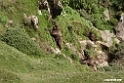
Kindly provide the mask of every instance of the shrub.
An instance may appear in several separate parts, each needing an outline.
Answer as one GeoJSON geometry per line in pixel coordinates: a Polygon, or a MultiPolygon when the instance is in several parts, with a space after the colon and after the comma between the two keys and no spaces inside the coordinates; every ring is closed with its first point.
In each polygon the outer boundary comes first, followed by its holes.
{"type": "Polygon", "coordinates": [[[108,20],[108,23],[114,26],[116,26],[118,22],[118,20],[114,18],[110,18],[112,19],[108,20]]]}
{"type": "Polygon", "coordinates": [[[111,3],[113,7],[117,8],[115,9],[123,10],[124,8],[124,0],[110,0],[111,3]]]}
{"type": "Polygon", "coordinates": [[[41,51],[39,46],[34,42],[30,39],[30,38],[22,29],[18,28],[8,28],[4,34],[2,35],[0,39],[3,41],[7,44],[16,48],[20,51],[29,55],[36,55],[40,56],[41,55],[41,51]]]}
{"type": "Polygon", "coordinates": [[[91,13],[93,6],[93,5],[98,3],[98,0],[70,0],[69,2],[69,6],[75,9],[79,9],[77,10],[83,9],[87,11],[89,13],[91,13]]]}
{"type": "Polygon", "coordinates": [[[75,54],[72,54],[70,55],[71,59],[78,61],[79,61],[79,56],[75,54]]]}
{"type": "Polygon", "coordinates": [[[120,67],[119,69],[119,66],[113,63],[111,63],[110,66],[106,66],[102,68],[106,71],[119,71],[120,67]]]}
{"type": "Polygon", "coordinates": [[[117,59],[123,59],[124,57],[124,41],[116,45],[116,47],[113,53],[114,53],[114,58],[117,59]]]}
{"type": "Polygon", "coordinates": [[[65,57],[61,54],[57,54],[53,57],[56,59],[65,59],[65,57]]]}
{"type": "Polygon", "coordinates": [[[115,67],[115,65],[119,67],[121,70],[123,68],[124,64],[123,65],[124,59],[124,41],[123,41],[118,44],[116,44],[111,47],[110,46],[109,52],[110,50],[110,56],[109,56],[111,60],[112,64],[112,67],[114,65],[115,67]]]}

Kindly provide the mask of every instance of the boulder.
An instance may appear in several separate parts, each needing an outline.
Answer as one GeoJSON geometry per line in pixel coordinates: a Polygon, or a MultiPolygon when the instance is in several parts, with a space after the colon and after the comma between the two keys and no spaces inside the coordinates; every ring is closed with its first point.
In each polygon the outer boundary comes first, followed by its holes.
{"type": "Polygon", "coordinates": [[[108,56],[105,52],[98,50],[100,51],[97,50],[96,52],[98,56],[97,55],[96,62],[97,66],[100,67],[108,66],[109,65],[108,62],[108,56]]]}
{"type": "Polygon", "coordinates": [[[107,21],[110,20],[109,11],[107,8],[103,13],[104,13],[105,17],[106,22],[107,21]]]}
{"type": "Polygon", "coordinates": [[[99,41],[98,43],[105,45],[108,47],[112,46],[113,44],[113,39],[112,39],[113,37],[117,44],[118,43],[120,42],[113,33],[112,33],[108,30],[103,30],[105,31],[100,31],[102,39],[106,42],[103,42],[99,41]]]}
{"type": "Polygon", "coordinates": [[[122,13],[121,16],[120,20],[115,29],[117,38],[121,40],[124,40],[124,13],[122,13]]]}

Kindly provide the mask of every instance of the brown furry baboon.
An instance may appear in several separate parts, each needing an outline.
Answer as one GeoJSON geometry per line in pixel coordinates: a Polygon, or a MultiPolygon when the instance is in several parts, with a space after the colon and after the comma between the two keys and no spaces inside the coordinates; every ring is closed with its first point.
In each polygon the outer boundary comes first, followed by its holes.
{"type": "Polygon", "coordinates": [[[95,36],[95,35],[92,30],[87,34],[82,34],[88,37],[91,41],[97,41],[98,40],[95,36]]]}
{"type": "Polygon", "coordinates": [[[62,10],[62,2],[61,4],[60,0],[39,0],[38,3],[38,12],[41,16],[42,15],[41,11],[42,9],[46,9],[48,11],[49,15],[50,15],[49,20],[52,18],[54,18],[59,15],[61,14],[62,10]]]}
{"type": "Polygon", "coordinates": [[[80,63],[83,64],[87,64],[87,65],[92,67],[93,69],[93,70],[97,71],[96,62],[96,60],[92,58],[89,54],[85,54],[84,52],[85,56],[84,60],[80,60],[80,63]]]}
{"type": "Polygon", "coordinates": [[[58,0],[54,0],[54,4],[52,8],[51,6],[52,13],[51,11],[52,17],[53,18],[54,18],[61,14],[62,10],[63,6],[62,8],[62,3],[58,0]]]}
{"type": "Polygon", "coordinates": [[[49,30],[50,33],[53,38],[55,39],[56,43],[60,50],[62,49],[62,41],[63,43],[62,39],[62,35],[61,31],[58,27],[57,23],[54,21],[53,24],[54,25],[53,29],[49,30]]]}
{"type": "Polygon", "coordinates": [[[95,41],[96,39],[95,40],[95,36],[92,30],[91,32],[90,30],[89,35],[90,36],[88,36],[91,41],[95,41]]]}
{"type": "Polygon", "coordinates": [[[39,0],[38,3],[38,9],[40,10],[44,9],[48,10],[49,15],[51,11],[50,10],[49,4],[47,0],[39,0]]]}

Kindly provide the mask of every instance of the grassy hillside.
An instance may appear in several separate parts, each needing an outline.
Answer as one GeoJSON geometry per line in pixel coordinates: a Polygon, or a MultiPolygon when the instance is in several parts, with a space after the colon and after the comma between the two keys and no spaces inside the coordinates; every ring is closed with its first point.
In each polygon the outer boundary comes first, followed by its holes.
{"type": "MultiPolygon", "coordinates": [[[[55,58],[55,56],[54,55],[50,55],[45,57],[40,58],[36,58],[32,57],[32,58],[12,47],[11,47],[0,41],[0,78],[0,83],[41,83],[78,83],[95,83],[97,82],[104,83],[103,79],[115,79],[113,78],[120,79],[124,79],[123,75],[123,71],[117,71],[113,73],[110,71],[107,72],[103,71],[102,72],[100,71],[94,72],[96,71],[91,70],[87,67],[82,65],[83,69],[79,68],[79,65],[76,65],[72,64],[67,60],[63,57],[59,58],[55,58]]],[[[122,82],[119,83],[123,83],[123,80],[122,82]]]]}
{"type": "MultiPolygon", "coordinates": [[[[0,83],[94,83],[92,82],[97,83],[97,82],[102,83],[106,83],[102,80],[107,79],[121,79],[123,80],[119,83],[123,83],[124,76],[123,75],[123,70],[115,69],[117,68],[116,66],[110,67],[101,68],[97,71],[93,71],[92,68],[91,68],[86,65],[82,65],[79,63],[79,59],[78,54],[77,54],[70,49],[63,43],[63,49],[60,51],[68,57],[64,57],[62,54],[55,54],[50,51],[49,51],[48,47],[58,48],[54,40],[46,29],[51,29],[53,26],[51,21],[48,21],[49,15],[48,17],[48,13],[46,10],[42,10],[42,15],[38,15],[37,8],[38,3],[36,2],[39,0],[0,0],[0,54],[0,83]],[[25,20],[23,16],[24,12],[28,16],[32,15],[36,15],[38,17],[39,21],[39,27],[38,31],[35,31],[32,26],[23,25],[25,20]],[[12,27],[8,28],[6,26],[9,20],[13,21],[12,27]],[[66,58],[69,57],[73,62],[72,63],[66,58]],[[36,38],[35,42],[30,39],[32,38],[36,38]]],[[[97,12],[96,14],[83,12],[83,17],[76,8],[72,7],[74,5],[70,5],[70,4],[69,0],[63,0],[63,10],[61,15],[54,19],[57,23],[62,33],[63,40],[67,43],[70,43],[80,52],[81,45],[79,44],[79,40],[90,39],[84,35],[82,34],[86,34],[88,33],[92,30],[95,35],[95,37],[99,39],[101,35],[96,29],[97,28],[103,28],[104,21],[100,22],[101,24],[94,26],[94,22],[98,22],[101,18],[97,18],[87,19],[90,17],[97,15],[99,15],[95,17],[99,17],[100,13],[97,12]],[[102,25],[102,27],[98,26],[102,25]],[[95,21],[93,20],[96,19],[95,21]]],[[[117,19],[114,19],[114,25],[108,24],[112,28],[107,27],[107,29],[109,28],[112,32],[117,19]]],[[[95,6],[99,6],[98,5],[95,1],[95,6]]]]}

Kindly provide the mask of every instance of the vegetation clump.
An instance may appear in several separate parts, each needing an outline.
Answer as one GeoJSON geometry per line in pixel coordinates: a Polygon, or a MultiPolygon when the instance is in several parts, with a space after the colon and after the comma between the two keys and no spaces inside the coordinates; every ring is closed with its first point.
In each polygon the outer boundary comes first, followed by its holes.
{"type": "Polygon", "coordinates": [[[40,56],[41,55],[41,51],[39,46],[34,42],[30,39],[30,37],[25,33],[27,32],[25,32],[19,28],[8,28],[4,34],[2,35],[0,39],[6,43],[7,44],[14,47],[20,51],[29,55],[35,55],[40,56]]]}

